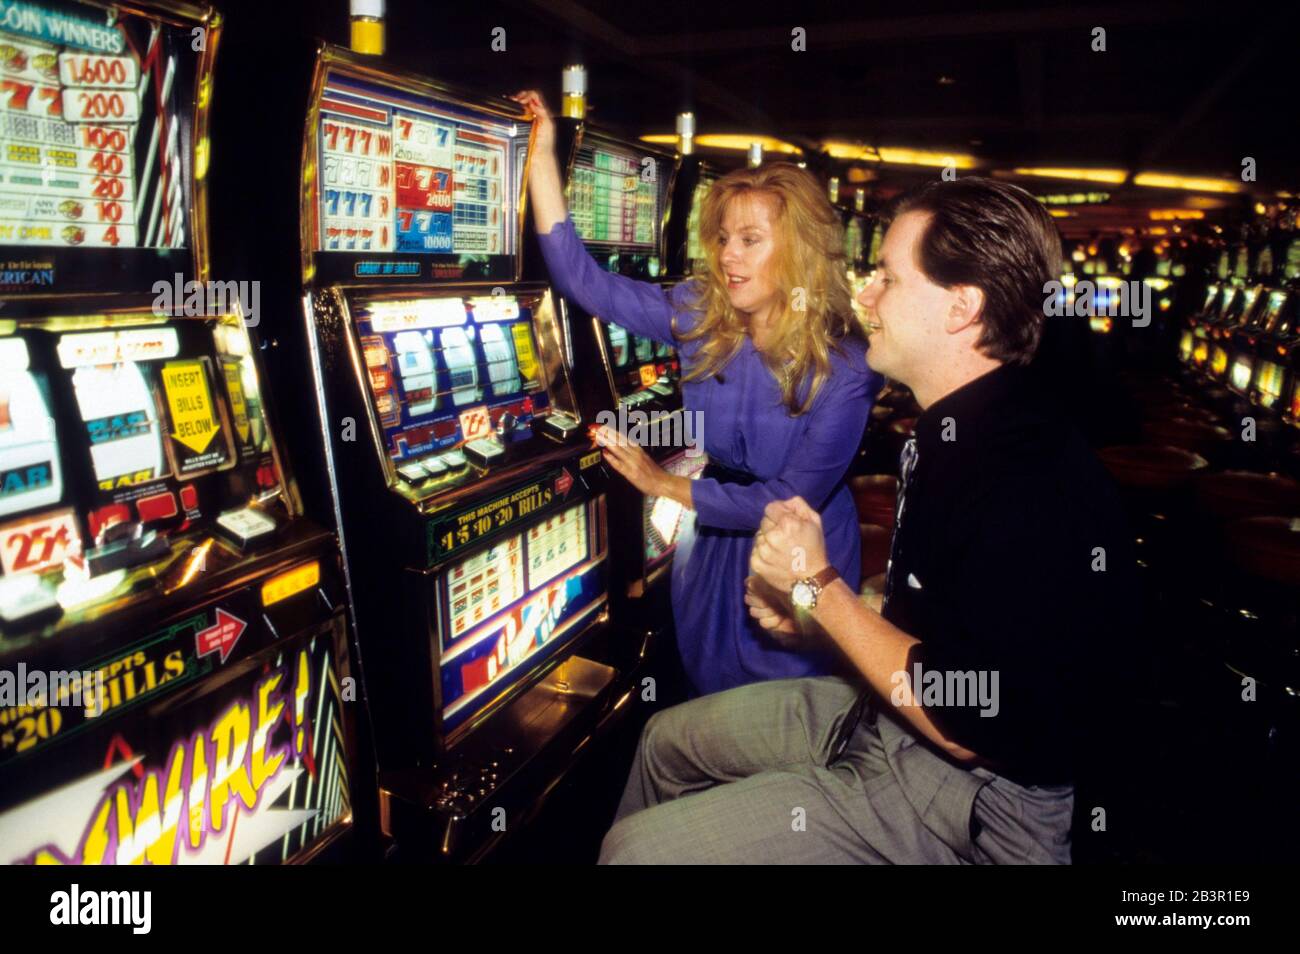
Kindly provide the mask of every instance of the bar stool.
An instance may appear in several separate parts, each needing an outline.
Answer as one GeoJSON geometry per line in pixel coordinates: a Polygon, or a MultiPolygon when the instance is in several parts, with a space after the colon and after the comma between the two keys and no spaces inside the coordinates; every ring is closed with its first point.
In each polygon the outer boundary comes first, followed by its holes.
{"type": "Polygon", "coordinates": [[[1210,466],[1204,457],[1180,447],[1148,445],[1118,445],[1101,449],[1098,455],[1120,487],[1134,532],[1138,564],[1152,584],[1165,591],[1168,584],[1182,568],[1183,542],[1190,501],[1190,485],[1193,478],[1210,466]]]}
{"type": "Polygon", "coordinates": [[[1225,524],[1237,520],[1257,516],[1300,516],[1300,481],[1278,474],[1262,474],[1246,471],[1227,471],[1199,476],[1194,483],[1194,494],[1198,512],[1206,513],[1225,524]]]}
{"type": "Polygon", "coordinates": [[[1183,448],[1218,464],[1226,463],[1232,451],[1233,435],[1227,428],[1202,421],[1179,417],[1146,421],[1141,425],[1144,436],[1154,444],[1183,448]]]}
{"type": "Polygon", "coordinates": [[[848,482],[855,504],[860,522],[893,528],[899,482],[897,477],[886,474],[869,474],[850,478],[848,482]]]}
{"type": "MultiPolygon", "coordinates": [[[[1227,557],[1234,571],[1225,582],[1223,664],[1239,686],[1247,677],[1255,681],[1255,703],[1240,702],[1239,688],[1229,700],[1243,730],[1253,735],[1275,768],[1281,768],[1283,784],[1295,785],[1295,754],[1300,751],[1300,518],[1258,516],[1236,521],[1226,527],[1227,557]]],[[[1294,791],[1286,797],[1295,805],[1294,791]]]]}

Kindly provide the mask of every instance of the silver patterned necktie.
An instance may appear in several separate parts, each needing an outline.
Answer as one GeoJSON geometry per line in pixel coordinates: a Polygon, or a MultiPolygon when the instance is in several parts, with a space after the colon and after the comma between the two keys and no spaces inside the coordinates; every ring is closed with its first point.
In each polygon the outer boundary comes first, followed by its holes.
{"type": "MultiPolygon", "coordinates": [[[[882,609],[888,607],[894,586],[894,569],[898,555],[898,541],[905,508],[906,492],[916,465],[918,454],[915,436],[905,442],[900,457],[900,485],[895,508],[895,522],[886,574],[885,593],[882,609]]],[[[831,765],[843,755],[857,727],[864,717],[872,724],[875,720],[871,689],[866,689],[862,693],[841,724],[831,747],[827,765],[831,765]]]]}
{"type": "Polygon", "coordinates": [[[918,454],[915,436],[905,442],[900,457],[900,485],[896,503],[895,524],[891,541],[890,554],[887,565],[885,589],[882,610],[888,606],[895,590],[895,567],[898,556],[898,546],[905,509],[907,490],[917,462],[918,454]]]}

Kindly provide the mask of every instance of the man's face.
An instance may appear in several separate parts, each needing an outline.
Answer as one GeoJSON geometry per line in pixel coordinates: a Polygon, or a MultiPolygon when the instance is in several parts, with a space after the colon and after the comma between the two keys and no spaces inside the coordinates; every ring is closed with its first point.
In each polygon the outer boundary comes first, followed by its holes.
{"type": "Polygon", "coordinates": [[[880,326],[871,334],[867,360],[871,368],[906,385],[915,386],[928,362],[941,360],[948,337],[943,325],[954,304],[955,294],[930,281],[919,268],[915,253],[928,221],[927,213],[907,212],[895,219],[884,236],[874,277],[856,298],[865,310],[867,320],[880,326]]]}

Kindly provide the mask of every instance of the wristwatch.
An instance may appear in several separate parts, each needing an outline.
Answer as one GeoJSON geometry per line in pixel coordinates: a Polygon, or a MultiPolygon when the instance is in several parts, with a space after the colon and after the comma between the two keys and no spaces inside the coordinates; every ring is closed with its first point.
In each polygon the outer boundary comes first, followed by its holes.
{"type": "Polygon", "coordinates": [[[834,567],[830,565],[814,576],[796,581],[791,590],[791,602],[796,609],[806,612],[811,612],[816,606],[820,595],[824,588],[840,576],[834,567]]]}

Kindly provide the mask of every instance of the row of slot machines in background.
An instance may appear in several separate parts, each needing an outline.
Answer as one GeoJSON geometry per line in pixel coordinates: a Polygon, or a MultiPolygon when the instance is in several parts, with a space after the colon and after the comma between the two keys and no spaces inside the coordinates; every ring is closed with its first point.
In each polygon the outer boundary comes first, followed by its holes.
{"type": "Polygon", "coordinates": [[[120,8],[91,0],[0,3],[0,505],[0,862],[16,864],[281,862],[305,860],[325,850],[348,830],[352,817],[353,723],[343,697],[350,679],[346,593],[334,535],[306,519],[267,404],[259,356],[237,301],[210,298],[199,284],[209,278],[206,161],[213,58],[223,22],[213,9],[171,2],[120,8]]]}
{"type": "Polygon", "coordinates": [[[1266,282],[1216,281],[1207,286],[1201,304],[1191,312],[1179,338],[1178,352],[1180,361],[1211,384],[1225,389],[1243,405],[1248,404],[1294,428],[1300,428],[1300,292],[1293,277],[1289,280],[1266,282]]]}
{"type": "MultiPolygon", "coordinates": [[[[648,500],[610,473],[589,433],[601,412],[635,408],[649,415],[681,415],[680,363],[670,341],[649,342],[588,314],[551,292],[523,197],[533,127],[514,102],[471,93],[331,45],[319,50],[304,149],[302,216],[308,335],[345,562],[377,758],[382,832],[406,857],[479,860],[532,813],[580,752],[616,724],[643,668],[669,625],[666,572],[687,515],[672,501],[648,500]]],[[[574,225],[596,259],[612,271],[667,285],[684,279],[694,203],[720,173],[701,162],[579,123],[560,121],[560,149],[574,225]]],[[[670,446],[651,450],[663,465],[685,475],[702,469],[705,457],[670,446]]]]}

